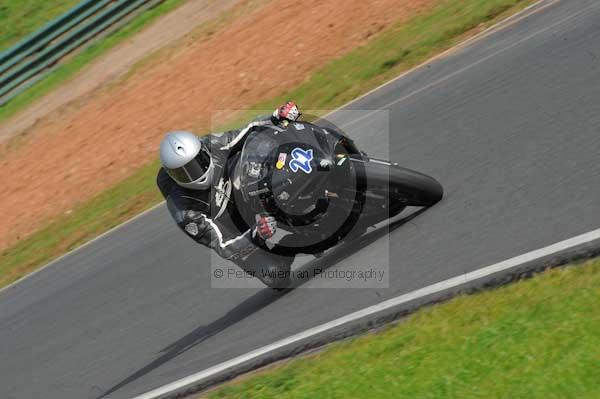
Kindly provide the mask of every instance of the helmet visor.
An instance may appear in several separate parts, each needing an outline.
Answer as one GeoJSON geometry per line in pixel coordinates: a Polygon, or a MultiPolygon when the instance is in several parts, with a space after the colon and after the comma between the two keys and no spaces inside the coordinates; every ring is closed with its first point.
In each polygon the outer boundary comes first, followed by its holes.
{"type": "Polygon", "coordinates": [[[183,166],[175,169],[166,169],[169,175],[176,181],[180,183],[190,183],[200,179],[207,173],[211,162],[211,157],[205,146],[202,146],[201,150],[196,156],[196,157],[183,166]]]}

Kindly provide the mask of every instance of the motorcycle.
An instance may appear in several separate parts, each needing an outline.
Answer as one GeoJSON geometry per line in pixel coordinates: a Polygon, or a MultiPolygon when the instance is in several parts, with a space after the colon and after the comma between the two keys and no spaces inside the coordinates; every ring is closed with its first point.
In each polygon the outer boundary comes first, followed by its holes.
{"type": "MultiPolygon", "coordinates": [[[[331,123],[326,127],[303,121],[298,121],[281,128],[266,127],[257,129],[249,134],[241,152],[233,161],[231,180],[236,204],[245,204],[240,211],[245,226],[239,226],[240,231],[252,225],[257,214],[268,214],[275,217],[278,228],[287,234],[269,250],[280,257],[294,257],[299,254],[310,254],[318,256],[343,241],[353,240],[364,234],[368,228],[397,215],[408,206],[431,207],[443,198],[443,189],[440,183],[430,176],[399,166],[395,163],[370,157],[358,149],[354,142],[331,123]]],[[[268,285],[274,288],[286,287],[289,283],[289,268],[292,262],[284,262],[276,272],[281,278],[261,279],[268,285]]]]}

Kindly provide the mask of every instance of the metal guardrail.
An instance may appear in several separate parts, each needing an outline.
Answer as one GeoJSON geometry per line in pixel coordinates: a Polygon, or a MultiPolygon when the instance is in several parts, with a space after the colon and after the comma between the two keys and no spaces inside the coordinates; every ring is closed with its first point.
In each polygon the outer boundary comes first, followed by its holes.
{"type": "Polygon", "coordinates": [[[60,26],[71,21],[74,17],[93,5],[97,0],[83,0],[76,6],[64,14],[47,23],[44,27],[26,37],[12,47],[0,53],[0,64],[4,64],[9,59],[27,50],[38,42],[51,32],[55,30],[60,26]]]}
{"type": "Polygon", "coordinates": [[[4,104],[43,77],[59,60],[142,7],[155,5],[162,0],[84,0],[69,11],[50,22],[9,49],[0,54],[0,106],[4,104]]]}

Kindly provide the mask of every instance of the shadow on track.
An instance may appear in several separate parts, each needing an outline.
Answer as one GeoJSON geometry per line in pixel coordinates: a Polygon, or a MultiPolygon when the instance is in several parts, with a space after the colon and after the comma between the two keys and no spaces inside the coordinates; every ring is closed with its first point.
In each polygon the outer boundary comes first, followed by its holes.
{"type": "MultiPolygon", "coordinates": [[[[417,216],[424,212],[428,208],[421,208],[395,221],[384,227],[379,228],[364,235],[352,241],[343,243],[331,249],[323,256],[308,262],[295,270],[297,275],[302,274],[299,272],[307,271],[306,275],[313,276],[317,270],[325,270],[333,266],[384,236],[396,229],[409,222],[417,216]]],[[[310,281],[310,277],[309,279],[298,279],[291,282],[291,287],[280,292],[285,293],[297,288],[310,281]]]]}
{"type": "MultiPolygon", "coordinates": [[[[300,281],[292,281],[292,287],[279,292],[269,289],[262,290],[244,301],[229,311],[223,316],[208,325],[200,326],[160,351],[160,356],[147,365],[140,369],[112,387],[96,399],[105,398],[116,391],[149,373],[164,364],[213,336],[248,317],[265,307],[273,303],[289,292],[311,280],[302,280],[300,281]]],[[[324,270],[336,264],[411,220],[426,210],[424,207],[384,227],[368,233],[352,242],[344,243],[332,249],[320,258],[315,259],[302,266],[297,270],[306,270],[310,272],[317,269],[324,270]]]]}
{"type": "Polygon", "coordinates": [[[211,323],[197,328],[159,351],[160,355],[153,361],[129,376],[106,391],[98,399],[104,398],[125,386],[140,378],[187,351],[214,335],[239,322],[280,298],[281,294],[269,289],[265,289],[252,296],[233,308],[224,315],[211,323]]]}

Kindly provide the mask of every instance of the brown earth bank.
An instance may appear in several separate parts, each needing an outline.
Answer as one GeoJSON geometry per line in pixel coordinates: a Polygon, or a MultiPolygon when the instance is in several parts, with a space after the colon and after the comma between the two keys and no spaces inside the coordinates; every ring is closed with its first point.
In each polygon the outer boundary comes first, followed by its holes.
{"type": "Polygon", "coordinates": [[[240,0],[194,0],[186,2],[131,38],[125,41],[98,59],[90,66],[70,80],[35,102],[0,125],[0,142],[23,132],[52,112],[56,112],[73,101],[89,96],[93,91],[118,79],[125,74],[140,61],[153,52],[170,45],[176,42],[190,32],[200,24],[210,21],[235,5],[240,0]]]}
{"type": "Polygon", "coordinates": [[[371,39],[378,32],[396,22],[404,20],[434,4],[435,0],[383,0],[373,1],[349,0],[308,0],[296,2],[272,0],[239,17],[218,31],[195,40],[191,34],[175,51],[164,54],[164,58],[111,89],[80,101],[63,112],[51,114],[39,121],[22,136],[0,145],[1,164],[0,177],[6,194],[0,200],[3,222],[0,228],[0,248],[5,248],[36,231],[47,219],[65,212],[131,174],[134,170],[156,158],[158,145],[165,131],[173,129],[189,129],[199,133],[208,129],[218,110],[247,108],[263,99],[273,97],[302,82],[317,68],[371,39]]]}

